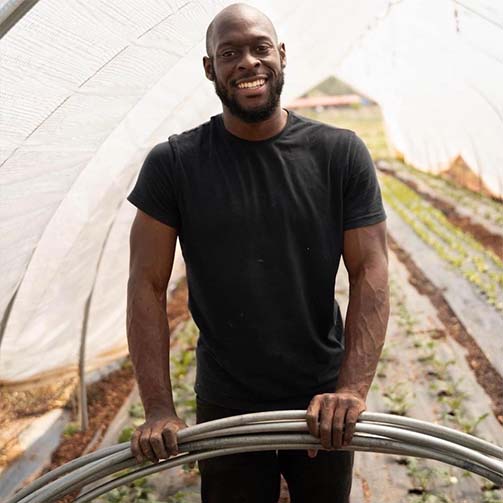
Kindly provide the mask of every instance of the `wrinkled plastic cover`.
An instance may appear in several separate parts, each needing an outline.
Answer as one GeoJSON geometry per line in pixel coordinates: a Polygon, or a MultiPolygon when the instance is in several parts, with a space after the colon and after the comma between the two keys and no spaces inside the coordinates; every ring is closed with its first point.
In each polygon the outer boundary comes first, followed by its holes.
{"type": "MultiPolygon", "coordinates": [[[[75,1],[39,0],[1,40],[0,177],[0,316],[0,382],[18,382],[76,369],[82,336],[86,332],[86,368],[94,368],[126,352],[125,315],[129,229],[136,210],[125,200],[148,149],[172,134],[196,126],[221,110],[219,102],[201,67],[206,27],[217,11],[231,2],[144,0],[75,1]]],[[[502,195],[503,137],[503,2],[496,0],[410,0],[406,1],[362,0],[320,0],[315,2],[282,0],[250,2],[271,16],[288,54],[284,104],[330,75],[336,75],[381,104],[391,142],[415,166],[435,173],[445,168],[460,154],[495,194],[502,195]]],[[[9,3],[0,1],[0,10],[9,3]]]]}

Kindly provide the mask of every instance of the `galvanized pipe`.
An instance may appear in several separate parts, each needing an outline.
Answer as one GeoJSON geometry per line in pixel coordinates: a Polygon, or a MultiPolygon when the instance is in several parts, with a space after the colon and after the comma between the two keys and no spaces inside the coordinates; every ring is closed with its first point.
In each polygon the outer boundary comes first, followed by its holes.
{"type": "MultiPolygon", "coordinates": [[[[305,421],[306,411],[300,410],[294,410],[290,411],[268,411],[229,417],[192,426],[177,433],[178,442],[180,442],[194,434],[204,433],[218,430],[223,427],[227,427],[261,421],[289,420],[288,419],[305,421]]],[[[92,453],[72,461],[48,473],[11,497],[7,503],[16,503],[29,494],[32,498],[38,489],[46,487],[48,483],[78,467],[107,456],[109,451],[102,448],[102,450],[92,453]]],[[[125,442],[106,449],[113,449],[113,452],[126,451],[130,453],[130,442],[125,442]]]]}
{"type": "MultiPolygon", "coordinates": [[[[95,488],[76,499],[74,503],[85,503],[121,485],[126,484],[138,478],[186,463],[214,457],[238,453],[263,451],[279,449],[283,450],[319,448],[317,443],[301,442],[303,443],[273,443],[266,445],[254,445],[222,448],[217,450],[202,451],[192,454],[184,454],[158,464],[142,468],[95,488]]],[[[400,442],[391,441],[386,439],[377,439],[367,437],[354,439],[357,445],[351,446],[350,450],[366,451],[390,454],[422,457],[433,459],[469,470],[487,478],[494,477],[490,471],[476,465],[451,458],[447,455],[436,453],[424,448],[407,446],[400,442]]]]}
{"type": "MultiPolygon", "coordinates": [[[[410,429],[436,437],[443,438],[498,458],[503,458],[503,449],[478,438],[443,426],[405,417],[379,413],[365,412],[360,415],[359,423],[374,422],[372,423],[390,424],[403,428],[410,429]]],[[[46,474],[35,481],[29,486],[16,493],[8,502],[16,503],[29,493],[33,492],[47,484],[51,481],[78,467],[106,456],[110,453],[129,448],[129,441],[78,458],[46,474]]],[[[187,430],[182,430],[177,435],[181,442],[190,432],[190,438],[208,438],[202,434],[214,431],[219,432],[223,428],[227,428],[254,422],[270,421],[278,417],[279,412],[264,412],[245,415],[247,420],[243,421],[242,416],[235,416],[194,426],[187,430]]],[[[305,411],[281,411],[281,420],[301,421],[305,425],[305,411]]]]}
{"type": "MultiPolygon", "coordinates": [[[[503,448],[494,445],[478,438],[446,427],[404,417],[384,414],[371,414],[363,413],[357,424],[362,426],[367,424],[384,425],[388,424],[394,427],[413,431],[449,441],[476,450],[481,453],[498,458],[503,458],[503,448]],[[390,417],[389,421],[385,420],[390,417]]],[[[262,431],[284,431],[281,425],[288,425],[288,430],[301,432],[309,430],[304,419],[295,421],[257,423],[240,426],[236,426],[224,428],[210,432],[191,435],[190,441],[221,436],[261,432],[262,431]],[[262,426],[269,425],[270,429],[266,430],[262,426]],[[261,428],[257,428],[259,424],[261,428]]]]}
{"type": "MultiPolygon", "coordinates": [[[[77,473],[73,473],[70,477],[65,477],[65,481],[61,480],[51,484],[51,489],[45,488],[44,495],[35,493],[31,495],[31,497],[26,501],[39,501],[36,497],[40,497],[40,501],[45,501],[45,498],[51,497],[53,492],[57,493],[65,490],[74,487],[76,483],[81,477],[80,472],[84,470],[86,473],[85,478],[87,482],[94,474],[98,474],[96,478],[100,478],[104,475],[100,474],[104,464],[103,462],[94,462],[89,466],[85,467],[81,470],[77,470],[77,473]],[[50,495],[48,492],[49,489],[50,495]]],[[[196,447],[195,445],[186,445],[186,447],[183,442],[179,446],[184,449],[192,449],[196,447]]],[[[112,459],[105,460],[106,466],[108,469],[113,463],[112,459]]],[[[278,425],[282,427],[288,426],[285,423],[278,425]]],[[[124,457],[120,457],[119,462],[124,459],[124,457]]],[[[316,441],[315,437],[310,437],[311,439],[316,441]]],[[[118,459],[117,457],[112,456],[113,458],[118,459]]],[[[261,426],[268,426],[266,424],[261,426]]],[[[408,440],[414,440],[413,438],[408,440]]]]}
{"type": "MultiPolygon", "coordinates": [[[[251,451],[256,444],[266,445],[272,442],[286,446],[293,441],[303,441],[303,449],[320,447],[315,438],[309,435],[293,435],[266,435],[250,437],[237,437],[213,439],[188,443],[179,445],[181,449],[195,450],[212,448],[237,447],[249,447],[251,451]]],[[[114,467],[107,463],[104,474],[101,461],[93,463],[94,467],[89,467],[83,480],[78,474],[73,474],[73,481],[69,481],[65,484],[54,483],[50,491],[46,491],[35,499],[29,499],[29,501],[50,501],[58,498],[76,488],[77,482],[79,487],[119,470],[135,464],[134,460],[129,459],[114,467]]],[[[398,451],[389,450],[390,439],[382,438],[372,438],[367,436],[362,438],[355,438],[356,444],[360,444],[360,439],[365,443],[361,446],[352,446],[359,450],[371,441],[375,451],[414,455],[421,455],[461,467],[475,472],[494,480],[494,473],[478,469],[476,464],[466,460],[442,455],[431,449],[426,449],[426,452],[420,452],[405,448],[398,451]]],[[[137,476],[141,475],[144,471],[140,470],[137,476]]]]}
{"type": "MultiPolygon", "coordinates": [[[[366,442],[379,447],[381,452],[391,452],[387,446],[399,446],[399,454],[405,452],[405,443],[409,444],[410,455],[429,457],[473,471],[494,481],[502,479],[503,463],[492,456],[503,453],[501,448],[451,429],[412,419],[383,414],[363,413],[357,424],[353,445],[348,448],[365,449],[366,442]],[[468,442],[471,448],[464,447],[468,442]]],[[[216,454],[215,447],[253,450],[258,442],[256,433],[267,432],[266,437],[262,436],[261,446],[272,442],[290,449],[294,439],[292,434],[281,436],[281,432],[306,432],[305,411],[274,411],[233,416],[193,426],[178,432],[179,447],[181,451],[206,449],[206,456],[211,457],[216,454]],[[234,438],[219,438],[223,436],[242,435],[234,438]],[[253,432],[254,437],[241,436],[253,432]]],[[[55,470],[34,483],[10,499],[8,503],[45,503],[54,498],[58,498],[76,488],[102,478],[106,474],[114,473],[119,467],[134,466],[135,462],[131,455],[129,443],[125,443],[83,457],[55,470]],[[71,471],[75,470],[61,479],[50,483],[54,479],[71,471]]],[[[318,439],[309,435],[304,435],[301,448],[322,448],[318,439]]],[[[137,472],[161,466],[168,462],[175,462],[178,457],[152,467],[140,468],[137,472]]]]}
{"type": "Polygon", "coordinates": [[[403,429],[387,426],[371,424],[361,424],[358,431],[362,433],[368,433],[374,435],[380,435],[402,441],[409,444],[429,448],[433,448],[438,451],[447,451],[450,455],[476,463],[485,466],[496,473],[503,472],[503,462],[496,459],[473,450],[449,441],[415,432],[408,431],[403,429]]]}
{"type": "Polygon", "coordinates": [[[365,412],[360,415],[363,422],[377,423],[391,425],[422,433],[447,440],[498,458],[503,458],[503,448],[479,438],[444,426],[408,417],[381,413],[365,412]]]}
{"type": "Polygon", "coordinates": [[[30,484],[13,495],[8,501],[10,503],[16,503],[26,496],[33,493],[40,488],[45,486],[52,481],[80,467],[101,459],[106,457],[111,454],[125,450],[130,446],[129,442],[124,442],[124,443],[113,445],[82,456],[66,463],[56,468],[36,479],[30,484]]]}
{"type": "Polygon", "coordinates": [[[120,451],[81,467],[56,480],[28,495],[19,501],[23,503],[45,503],[52,501],[53,495],[59,494],[64,495],[80,486],[78,482],[85,477],[89,477],[95,474],[100,474],[101,471],[113,465],[127,461],[133,461],[131,451],[124,449],[120,451]]]}

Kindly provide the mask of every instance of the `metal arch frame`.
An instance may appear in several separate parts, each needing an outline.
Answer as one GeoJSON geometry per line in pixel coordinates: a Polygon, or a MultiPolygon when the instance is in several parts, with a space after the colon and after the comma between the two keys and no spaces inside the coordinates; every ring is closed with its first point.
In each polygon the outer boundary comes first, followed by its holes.
{"type": "MultiPolygon", "coordinates": [[[[264,412],[230,417],[192,426],[178,432],[179,450],[182,454],[159,463],[144,465],[127,474],[95,487],[76,499],[76,503],[86,503],[114,488],[150,474],[193,461],[237,453],[264,450],[322,448],[319,439],[308,434],[305,410],[286,411],[264,412]]],[[[367,451],[432,459],[465,469],[486,478],[499,485],[503,485],[503,448],[472,436],[446,427],[410,418],[377,413],[365,412],[359,417],[352,443],[345,450],[367,451]]],[[[11,497],[6,503],[43,503],[54,501],[73,491],[126,468],[134,467],[136,463],[131,453],[130,444],[126,442],[78,458],[48,473],[11,497]]]]}
{"type": "Polygon", "coordinates": [[[40,0],[8,0],[0,9],[0,39],[4,37],[8,31],[20,21],[31,9],[40,0]]]}

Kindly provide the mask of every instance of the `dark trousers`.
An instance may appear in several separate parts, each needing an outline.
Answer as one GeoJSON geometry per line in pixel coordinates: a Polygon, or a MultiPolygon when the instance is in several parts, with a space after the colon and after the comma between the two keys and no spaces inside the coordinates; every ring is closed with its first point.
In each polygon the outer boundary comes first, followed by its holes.
{"type": "MultiPolygon", "coordinates": [[[[202,503],[277,503],[280,491],[280,475],[282,474],[288,485],[291,503],[348,503],[352,479],[353,453],[346,451],[327,451],[319,450],[316,458],[309,458],[306,450],[281,450],[235,454],[199,461],[199,468],[201,475],[201,491],[202,503]]],[[[196,415],[198,423],[251,412],[221,407],[198,399],[196,415]]]]}

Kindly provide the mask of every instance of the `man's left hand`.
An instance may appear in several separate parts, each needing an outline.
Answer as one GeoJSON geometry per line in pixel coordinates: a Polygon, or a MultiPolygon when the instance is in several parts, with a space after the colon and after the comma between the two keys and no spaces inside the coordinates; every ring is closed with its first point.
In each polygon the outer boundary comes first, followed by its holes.
{"type": "MultiPolygon", "coordinates": [[[[353,437],[358,417],[366,408],[365,399],[358,392],[351,390],[339,390],[336,392],[317,395],[313,397],[307,410],[306,419],[309,431],[315,437],[320,438],[322,446],[326,449],[331,450],[340,448],[349,445],[353,437]]],[[[309,457],[315,457],[318,450],[308,449],[309,457]]]]}

